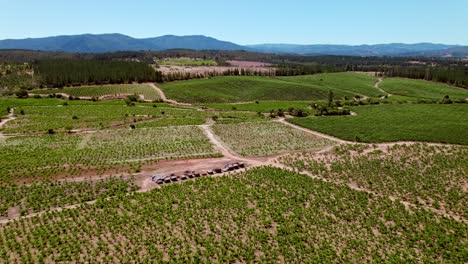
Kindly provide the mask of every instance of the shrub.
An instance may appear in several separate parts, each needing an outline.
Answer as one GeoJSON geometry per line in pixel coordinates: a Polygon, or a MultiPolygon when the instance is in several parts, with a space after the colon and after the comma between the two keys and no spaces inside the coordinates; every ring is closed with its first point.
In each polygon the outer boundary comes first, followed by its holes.
{"type": "Polygon", "coordinates": [[[19,98],[28,98],[28,94],[27,90],[22,89],[18,91],[14,94],[19,98]]]}

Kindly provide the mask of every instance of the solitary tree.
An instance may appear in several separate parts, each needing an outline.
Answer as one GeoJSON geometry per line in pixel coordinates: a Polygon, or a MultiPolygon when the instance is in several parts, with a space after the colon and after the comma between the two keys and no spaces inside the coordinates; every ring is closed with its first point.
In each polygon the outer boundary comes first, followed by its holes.
{"type": "Polygon", "coordinates": [[[333,100],[334,94],[332,90],[329,90],[328,97],[328,107],[331,107],[333,103],[333,100]]]}

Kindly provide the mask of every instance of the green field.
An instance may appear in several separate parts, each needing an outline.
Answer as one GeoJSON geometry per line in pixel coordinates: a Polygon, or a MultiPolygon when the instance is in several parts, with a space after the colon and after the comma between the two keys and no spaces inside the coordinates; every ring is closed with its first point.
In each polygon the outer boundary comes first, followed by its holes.
{"type": "Polygon", "coordinates": [[[219,156],[200,128],[191,126],[165,127],[134,129],[136,130],[123,129],[72,135],[64,134],[9,138],[0,142],[0,183],[12,181],[18,182],[23,179],[29,180],[34,179],[38,180],[56,175],[60,175],[64,177],[80,175],[85,172],[93,172],[99,175],[107,171],[116,172],[127,172],[134,166],[167,159],[178,159],[198,157],[214,157],[219,156]]]}
{"type": "Polygon", "coordinates": [[[357,113],[357,116],[339,116],[317,117],[295,118],[287,120],[299,125],[344,139],[353,141],[357,139],[363,142],[384,142],[409,140],[433,142],[439,142],[468,145],[468,104],[446,105],[424,104],[410,104],[408,105],[384,105],[352,107],[351,110],[357,113]]]}
{"type": "Polygon", "coordinates": [[[320,74],[309,76],[287,77],[276,78],[268,77],[240,76],[228,76],[160,84],[167,97],[181,102],[198,103],[226,103],[239,102],[266,101],[270,100],[279,101],[298,101],[321,100],[326,99],[330,90],[334,91],[335,99],[343,99],[345,96],[351,98],[359,94],[370,96],[378,95],[379,91],[373,87],[376,80],[372,77],[366,75],[351,73],[334,73],[332,74],[320,74]]]}
{"type": "Polygon", "coordinates": [[[156,100],[160,99],[159,94],[151,87],[145,84],[124,84],[120,85],[113,85],[95,86],[91,86],[69,87],[61,89],[34,90],[30,93],[39,94],[45,94],[64,93],[72,96],[83,97],[99,97],[103,96],[124,95],[131,95],[135,94],[139,95],[143,95],[145,100],[156,100]]]}
{"type": "Polygon", "coordinates": [[[379,85],[382,89],[391,94],[399,95],[403,96],[423,98],[432,99],[441,99],[448,94],[452,99],[460,99],[468,98],[468,89],[459,88],[439,83],[432,82],[421,80],[417,80],[401,78],[385,78],[383,82],[379,85]]]}
{"type": "Polygon", "coordinates": [[[462,263],[466,261],[466,224],[442,217],[423,209],[413,208],[406,210],[404,205],[384,198],[353,190],[345,186],[316,180],[307,176],[272,168],[264,167],[225,177],[210,177],[162,187],[151,192],[118,197],[77,208],[20,220],[0,226],[0,261],[5,263],[42,261],[47,262],[89,262],[136,263],[154,262],[251,263],[360,263],[367,262],[384,263],[388,262],[399,263],[462,263]]]}
{"type": "Polygon", "coordinates": [[[315,136],[295,129],[283,124],[276,122],[254,122],[252,123],[226,124],[214,125],[213,130],[218,137],[231,149],[242,156],[264,156],[291,151],[310,149],[317,149],[331,144],[331,142],[315,136]]]}
{"type": "Polygon", "coordinates": [[[217,62],[211,59],[201,59],[181,58],[170,58],[162,60],[156,62],[160,65],[177,66],[217,66],[217,62]]]}

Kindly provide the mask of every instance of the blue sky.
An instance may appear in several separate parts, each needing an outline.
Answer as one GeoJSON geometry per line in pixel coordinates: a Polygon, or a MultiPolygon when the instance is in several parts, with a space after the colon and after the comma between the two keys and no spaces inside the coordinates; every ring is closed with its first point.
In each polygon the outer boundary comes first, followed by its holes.
{"type": "Polygon", "coordinates": [[[89,33],[120,33],[139,38],[159,36],[167,34],[182,35],[205,35],[242,44],[275,43],[319,44],[369,44],[399,42],[409,43],[422,42],[430,42],[468,45],[468,0],[294,0],[233,0],[229,1],[221,0],[0,0],[0,39],[35,37],[89,33]]]}

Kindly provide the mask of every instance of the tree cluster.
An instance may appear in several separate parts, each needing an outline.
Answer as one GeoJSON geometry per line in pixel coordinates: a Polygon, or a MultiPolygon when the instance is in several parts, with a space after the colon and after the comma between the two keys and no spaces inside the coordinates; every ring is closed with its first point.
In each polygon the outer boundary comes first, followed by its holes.
{"type": "Polygon", "coordinates": [[[69,86],[90,85],[117,84],[137,82],[156,82],[161,81],[161,74],[151,68],[148,64],[140,62],[114,60],[110,61],[89,60],[62,59],[58,60],[47,60],[37,62],[34,66],[35,73],[41,76],[41,83],[46,86],[60,87],[69,86]]]}

